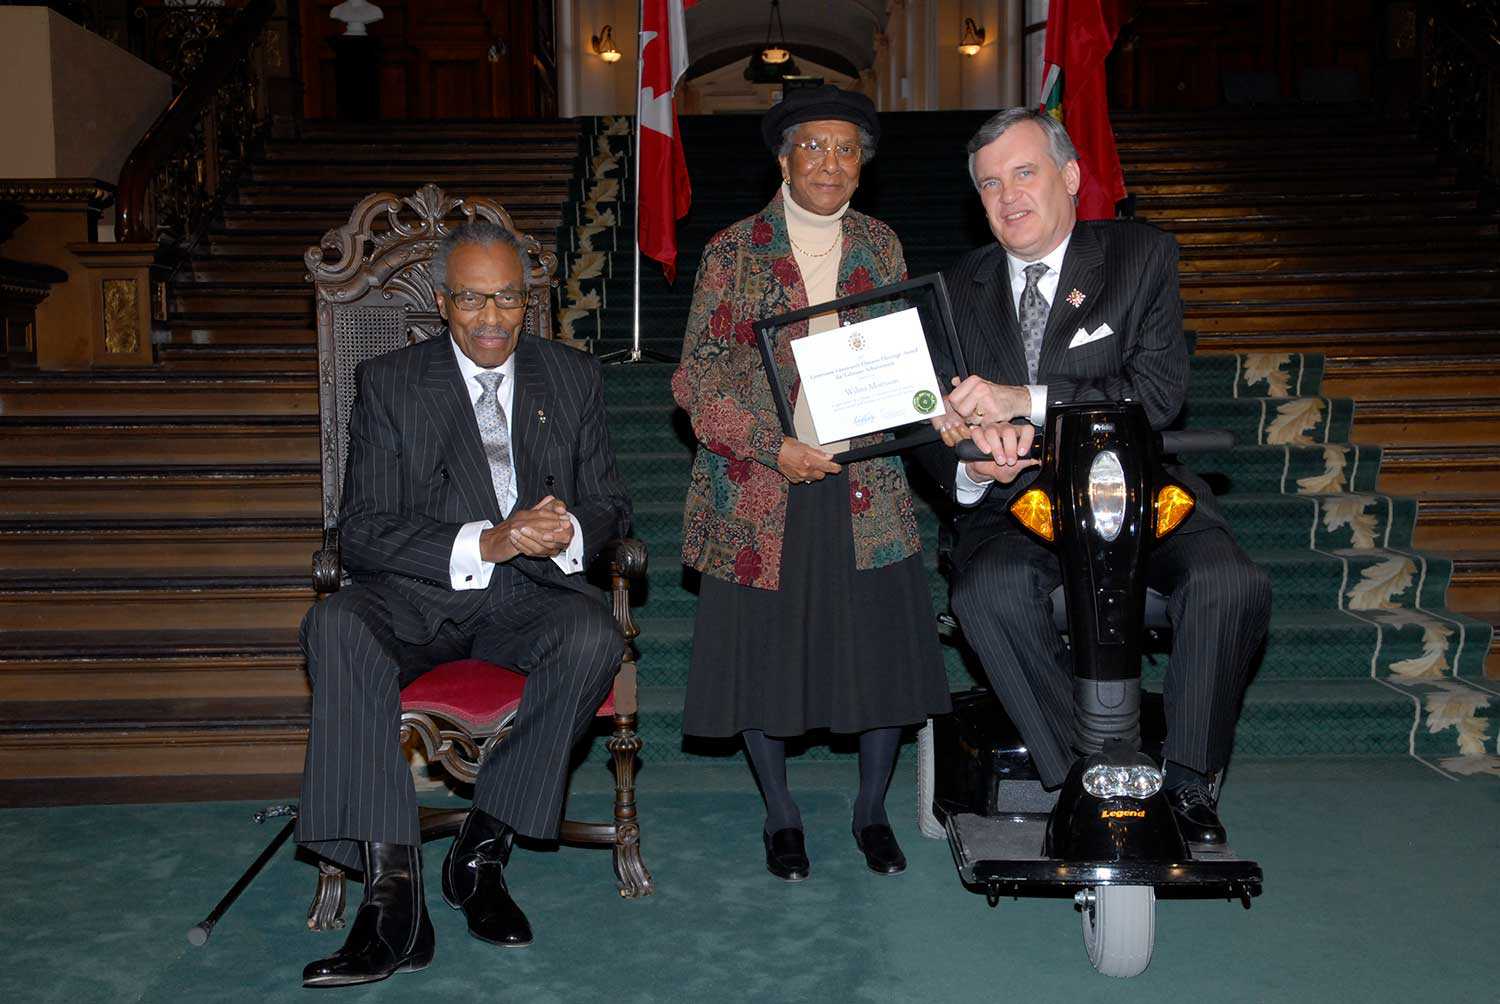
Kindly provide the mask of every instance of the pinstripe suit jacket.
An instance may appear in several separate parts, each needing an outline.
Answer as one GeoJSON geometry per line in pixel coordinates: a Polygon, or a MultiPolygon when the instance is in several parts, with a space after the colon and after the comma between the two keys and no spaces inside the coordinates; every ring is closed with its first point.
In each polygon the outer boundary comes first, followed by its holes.
{"type": "MultiPolygon", "coordinates": [[[[1078,221],[1063,260],[1057,292],[1049,313],[1038,363],[1037,383],[1046,384],[1049,404],[1134,399],[1144,406],[1154,429],[1166,428],[1177,418],[1186,398],[1189,354],[1182,330],[1182,310],[1178,285],[1178,248],[1174,238],[1143,222],[1113,221],[1078,221]],[[1072,348],[1068,346],[1080,328],[1092,333],[1106,323],[1115,334],[1072,348]],[[1082,297],[1076,307],[1068,298],[1075,289],[1082,297]]],[[[1004,250],[997,242],[968,253],[944,273],[952,301],[961,349],[969,372],[1004,385],[1029,383],[1024,349],[1004,250]]],[[[975,507],[959,509],[954,560],[957,566],[1008,519],[1007,504],[1036,477],[1028,471],[1009,486],[995,485],[975,507]]],[[[1178,534],[1223,524],[1206,484],[1183,467],[1167,468],[1199,498],[1199,506],[1178,534]]],[[[957,461],[954,453],[939,443],[921,450],[920,459],[934,478],[952,495],[957,461]]],[[[955,370],[950,359],[934,359],[944,386],[955,370]]]]}
{"type": "MultiPolygon", "coordinates": [[[[485,590],[453,591],[449,584],[449,564],[454,540],[464,522],[502,519],[470,400],[455,358],[450,336],[422,342],[364,362],[356,370],[357,394],[350,418],[348,458],[339,521],[342,565],[355,581],[376,586],[388,603],[397,636],[416,643],[431,640],[444,620],[460,622],[480,608],[485,590]]],[[[554,342],[523,336],[517,345],[511,431],[519,507],[529,507],[548,494],[565,502],[582,529],[586,562],[596,556],[607,541],[628,531],[631,511],[608,435],[598,362],[593,357],[554,342]]],[[[535,581],[604,597],[580,575],[566,575],[550,560],[519,556],[508,563],[535,581]]]]}

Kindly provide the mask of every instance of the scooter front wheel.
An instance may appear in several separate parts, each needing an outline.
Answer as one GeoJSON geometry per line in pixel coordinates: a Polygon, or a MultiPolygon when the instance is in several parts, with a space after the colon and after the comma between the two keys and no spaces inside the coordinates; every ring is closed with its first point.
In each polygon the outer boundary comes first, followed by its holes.
{"type": "Polygon", "coordinates": [[[1082,890],[1075,899],[1080,910],[1084,943],[1090,962],[1099,973],[1110,977],[1126,978],[1138,975],[1148,967],[1154,950],[1155,920],[1155,892],[1152,886],[1099,886],[1082,890]]]}

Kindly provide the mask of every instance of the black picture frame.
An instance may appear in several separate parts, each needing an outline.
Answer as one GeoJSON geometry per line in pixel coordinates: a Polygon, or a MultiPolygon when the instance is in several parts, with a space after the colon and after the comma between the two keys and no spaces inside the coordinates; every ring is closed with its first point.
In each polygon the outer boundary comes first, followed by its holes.
{"type": "MultiPolygon", "coordinates": [[[[775,360],[774,331],[831,311],[842,311],[900,297],[906,299],[918,312],[931,356],[936,360],[933,339],[936,331],[944,340],[942,347],[960,380],[968,375],[952,314],[951,302],[941,273],[931,273],[753,322],[753,327],[784,435],[796,439],[792,409],[775,360]]],[[[938,432],[924,421],[918,431],[899,433],[893,439],[844,451],[834,456],[834,461],[841,464],[895,453],[939,440],[938,432]]]]}

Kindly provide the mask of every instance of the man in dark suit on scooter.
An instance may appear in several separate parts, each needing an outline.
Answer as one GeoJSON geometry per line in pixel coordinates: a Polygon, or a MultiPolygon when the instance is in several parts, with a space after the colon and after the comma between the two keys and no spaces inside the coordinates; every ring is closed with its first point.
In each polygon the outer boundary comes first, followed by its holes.
{"type": "MultiPolygon", "coordinates": [[[[1138,221],[1078,221],[1074,202],[1081,180],[1077,154],[1062,124],[1028,108],[1013,108],[991,117],[968,144],[969,169],[997,243],[972,251],[945,272],[964,358],[972,375],[954,383],[943,439],[950,445],[969,436],[996,459],[962,464],[945,445],[926,447],[921,460],[958,503],[951,589],[952,607],[996,692],[1025,739],[1046,788],[1061,786],[1074,759],[1070,655],[1053,624],[1049,594],[1061,582],[1057,557],[1030,538],[1007,514],[1010,500],[1032,480],[1037,460],[1021,460],[1050,405],[1129,398],[1142,403],[1154,429],[1166,427],[1179,413],[1187,392],[1188,362],[1177,276],[1178,249],[1173,237],[1138,221]]],[[[1227,839],[1212,796],[1211,779],[1228,761],[1241,693],[1268,626],[1271,605],[1269,579],[1234,542],[1205,484],[1183,468],[1170,469],[1199,499],[1194,515],[1153,553],[1147,584],[1166,595],[1175,638],[1165,681],[1165,785],[1187,841],[1220,844],[1227,839]]]]}

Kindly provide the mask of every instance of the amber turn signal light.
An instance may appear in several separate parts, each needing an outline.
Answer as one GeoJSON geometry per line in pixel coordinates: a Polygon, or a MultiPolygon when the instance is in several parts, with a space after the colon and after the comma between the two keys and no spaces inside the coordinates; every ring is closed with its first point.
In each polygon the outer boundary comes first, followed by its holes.
{"type": "Polygon", "coordinates": [[[1030,531],[1049,542],[1054,541],[1054,533],[1051,500],[1045,491],[1039,488],[1031,488],[1015,499],[1010,506],[1011,513],[1030,531]]]}
{"type": "Polygon", "coordinates": [[[1158,491],[1155,504],[1156,516],[1155,534],[1158,539],[1164,537],[1178,527],[1191,513],[1195,505],[1195,500],[1189,492],[1177,485],[1167,485],[1158,491]]]}

